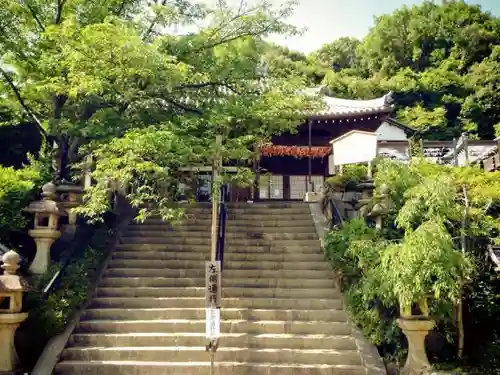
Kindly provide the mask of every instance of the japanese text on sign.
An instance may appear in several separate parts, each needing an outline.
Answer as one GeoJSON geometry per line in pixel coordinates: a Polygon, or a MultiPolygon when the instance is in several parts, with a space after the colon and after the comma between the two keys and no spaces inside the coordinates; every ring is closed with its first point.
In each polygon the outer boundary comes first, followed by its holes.
{"type": "Polygon", "coordinates": [[[213,261],[215,262],[208,261],[206,264],[206,308],[220,308],[221,298],[221,282],[220,261],[213,261]]]}

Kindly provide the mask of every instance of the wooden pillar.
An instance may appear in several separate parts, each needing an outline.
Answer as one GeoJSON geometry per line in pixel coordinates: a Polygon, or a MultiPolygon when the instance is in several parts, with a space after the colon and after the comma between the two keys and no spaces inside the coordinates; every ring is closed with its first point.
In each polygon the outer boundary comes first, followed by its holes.
{"type": "Polygon", "coordinates": [[[252,198],[254,202],[258,201],[259,200],[260,190],[260,167],[261,153],[261,149],[259,144],[255,144],[257,145],[254,145],[254,151],[255,153],[253,161],[254,182],[253,187],[253,191],[252,198]]]}
{"type": "Polygon", "coordinates": [[[290,200],[291,198],[291,194],[290,177],[289,175],[283,175],[283,200],[290,200]]]}

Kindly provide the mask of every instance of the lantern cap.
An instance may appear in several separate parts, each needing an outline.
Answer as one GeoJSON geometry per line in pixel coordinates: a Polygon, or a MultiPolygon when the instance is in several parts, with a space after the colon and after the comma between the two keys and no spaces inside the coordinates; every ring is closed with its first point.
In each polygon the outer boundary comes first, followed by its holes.
{"type": "Polygon", "coordinates": [[[29,290],[29,286],[25,280],[21,277],[17,275],[17,271],[20,267],[19,265],[21,258],[18,253],[12,250],[4,254],[2,258],[3,263],[2,267],[4,271],[4,274],[0,276],[0,292],[21,292],[29,290]]]}

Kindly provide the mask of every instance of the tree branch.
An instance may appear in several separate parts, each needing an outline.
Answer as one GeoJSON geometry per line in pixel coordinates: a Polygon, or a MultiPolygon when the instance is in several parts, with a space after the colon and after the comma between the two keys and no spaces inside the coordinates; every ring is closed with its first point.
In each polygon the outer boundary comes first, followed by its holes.
{"type": "MultiPolygon", "coordinates": [[[[143,40],[146,40],[151,34],[158,20],[158,15],[156,15],[152,21],[149,27],[145,33],[143,37],[143,40]]],[[[162,0],[161,5],[161,6],[165,6],[168,0],[162,0]]]]}
{"type": "Polygon", "coordinates": [[[26,1],[23,3],[26,4],[27,8],[28,8],[34,19],[42,31],[45,31],[45,27],[39,18],[35,9],[26,1]]]}
{"type": "Polygon", "coordinates": [[[176,90],[185,89],[197,89],[207,87],[225,87],[230,90],[234,93],[239,95],[242,94],[238,91],[228,83],[220,82],[201,82],[203,83],[185,84],[179,85],[173,88],[176,90]]]}
{"type": "Polygon", "coordinates": [[[27,105],[21,95],[20,91],[15,85],[13,81],[9,76],[5,70],[0,67],[0,73],[8,84],[14,93],[19,103],[24,110],[35,122],[40,131],[45,138],[49,137],[47,133],[41,123],[36,116],[27,105]]]}
{"type": "Polygon", "coordinates": [[[241,0],[240,4],[240,8],[239,8],[237,13],[231,18],[225,21],[222,21],[218,27],[214,28],[215,29],[211,32],[210,37],[214,36],[218,33],[225,27],[239,18],[249,15],[260,7],[256,6],[246,10],[245,12],[242,12],[243,2],[245,1],[241,0]]]}
{"type": "Polygon", "coordinates": [[[204,50],[213,48],[219,45],[220,45],[231,42],[240,38],[251,36],[255,37],[262,34],[266,33],[269,29],[271,27],[267,27],[265,28],[259,32],[248,32],[240,34],[217,41],[210,44],[205,45],[194,50],[189,52],[192,54],[200,52],[204,50]]]}
{"type": "Polygon", "coordinates": [[[159,98],[160,100],[164,100],[169,103],[187,112],[194,113],[199,114],[197,115],[202,115],[203,113],[200,109],[187,106],[183,104],[177,102],[172,99],[168,98],[159,98]]]}
{"type": "Polygon", "coordinates": [[[57,11],[54,23],[59,25],[62,19],[62,14],[64,6],[66,2],[66,0],[57,0],[57,11]]]}

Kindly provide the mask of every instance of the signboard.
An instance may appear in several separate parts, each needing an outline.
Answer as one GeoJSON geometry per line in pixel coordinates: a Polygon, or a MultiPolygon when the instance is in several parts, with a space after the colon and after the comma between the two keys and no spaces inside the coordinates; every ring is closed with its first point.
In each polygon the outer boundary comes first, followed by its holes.
{"type": "Polygon", "coordinates": [[[206,338],[212,341],[218,339],[220,336],[220,308],[206,308],[206,338]]]}
{"type": "Polygon", "coordinates": [[[334,165],[342,165],[356,163],[363,163],[371,161],[377,156],[377,133],[355,130],[353,130],[331,141],[333,152],[333,161],[334,165]]]}
{"type": "Polygon", "coordinates": [[[206,337],[210,340],[215,340],[219,338],[220,334],[220,316],[221,294],[221,272],[220,261],[207,261],[206,264],[206,337]]]}
{"type": "Polygon", "coordinates": [[[220,308],[221,296],[221,272],[220,261],[206,261],[206,308],[220,308]]]}

